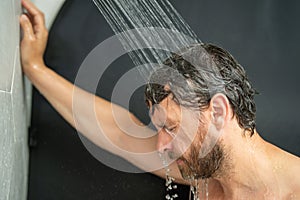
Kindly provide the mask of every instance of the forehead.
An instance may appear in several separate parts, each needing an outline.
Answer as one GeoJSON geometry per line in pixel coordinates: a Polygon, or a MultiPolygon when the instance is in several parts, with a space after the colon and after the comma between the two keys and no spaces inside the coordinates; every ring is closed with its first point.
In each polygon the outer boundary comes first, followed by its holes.
{"type": "Polygon", "coordinates": [[[174,95],[170,94],[158,104],[157,104],[150,106],[150,116],[153,123],[161,123],[159,124],[169,121],[179,121],[181,117],[181,107],[178,103],[173,100],[173,96],[174,95]]]}

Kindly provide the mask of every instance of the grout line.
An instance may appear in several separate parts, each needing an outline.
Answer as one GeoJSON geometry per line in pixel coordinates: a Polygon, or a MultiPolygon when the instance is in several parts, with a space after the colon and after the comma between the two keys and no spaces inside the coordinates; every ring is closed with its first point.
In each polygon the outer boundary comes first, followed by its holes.
{"type": "Polygon", "coordinates": [[[7,91],[0,89],[0,93],[9,93],[11,92],[7,91]]]}
{"type": "Polygon", "coordinates": [[[11,87],[9,93],[12,94],[13,90],[13,88],[15,80],[14,81],[15,77],[15,73],[16,69],[17,59],[20,59],[18,58],[17,57],[18,53],[16,52],[19,51],[19,46],[17,45],[15,49],[14,57],[14,61],[12,74],[12,78],[11,87]]]}

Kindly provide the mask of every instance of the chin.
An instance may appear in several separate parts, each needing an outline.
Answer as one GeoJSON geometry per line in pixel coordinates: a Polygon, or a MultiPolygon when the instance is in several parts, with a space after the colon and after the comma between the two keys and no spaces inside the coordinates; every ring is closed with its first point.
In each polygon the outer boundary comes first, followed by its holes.
{"type": "Polygon", "coordinates": [[[199,178],[197,175],[197,173],[193,170],[192,169],[191,165],[187,163],[188,162],[184,159],[180,158],[176,160],[177,165],[180,171],[182,178],[188,181],[192,181],[199,178]]]}
{"type": "Polygon", "coordinates": [[[189,154],[186,154],[180,157],[176,160],[177,164],[183,178],[184,179],[190,181],[197,179],[205,179],[213,177],[220,169],[222,163],[224,159],[224,154],[223,149],[219,146],[221,145],[215,145],[215,147],[203,158],[199,158],[199,148],[192,146],[189,154]]]}

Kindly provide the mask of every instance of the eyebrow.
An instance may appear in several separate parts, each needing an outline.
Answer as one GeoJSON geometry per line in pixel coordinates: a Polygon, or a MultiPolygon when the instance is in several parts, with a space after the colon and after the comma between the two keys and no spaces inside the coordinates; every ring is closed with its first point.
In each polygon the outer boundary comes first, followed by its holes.
{"type": "Polygon", "coordinates": [[[172,124],[174,123],[171,123],[167,118],[166,121],[164,123],[159,121],[156,125],[160,128],[165,128],[169,129],[169,127],[172,127],[176,125],[176,123],[172,124]]]}

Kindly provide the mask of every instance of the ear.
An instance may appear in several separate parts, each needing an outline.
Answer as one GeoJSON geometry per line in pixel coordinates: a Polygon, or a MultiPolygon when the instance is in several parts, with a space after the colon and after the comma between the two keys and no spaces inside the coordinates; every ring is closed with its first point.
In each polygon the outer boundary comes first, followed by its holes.
{"type": "Polygon", "coordinates": [[[228,99],[224,94],[218,93],[212,97],[210,103],[212,118],[212,122],[216,127],[218,130],[224,127],[225,124],[228,118],[230,110],[230,105],[228,99]]]}

